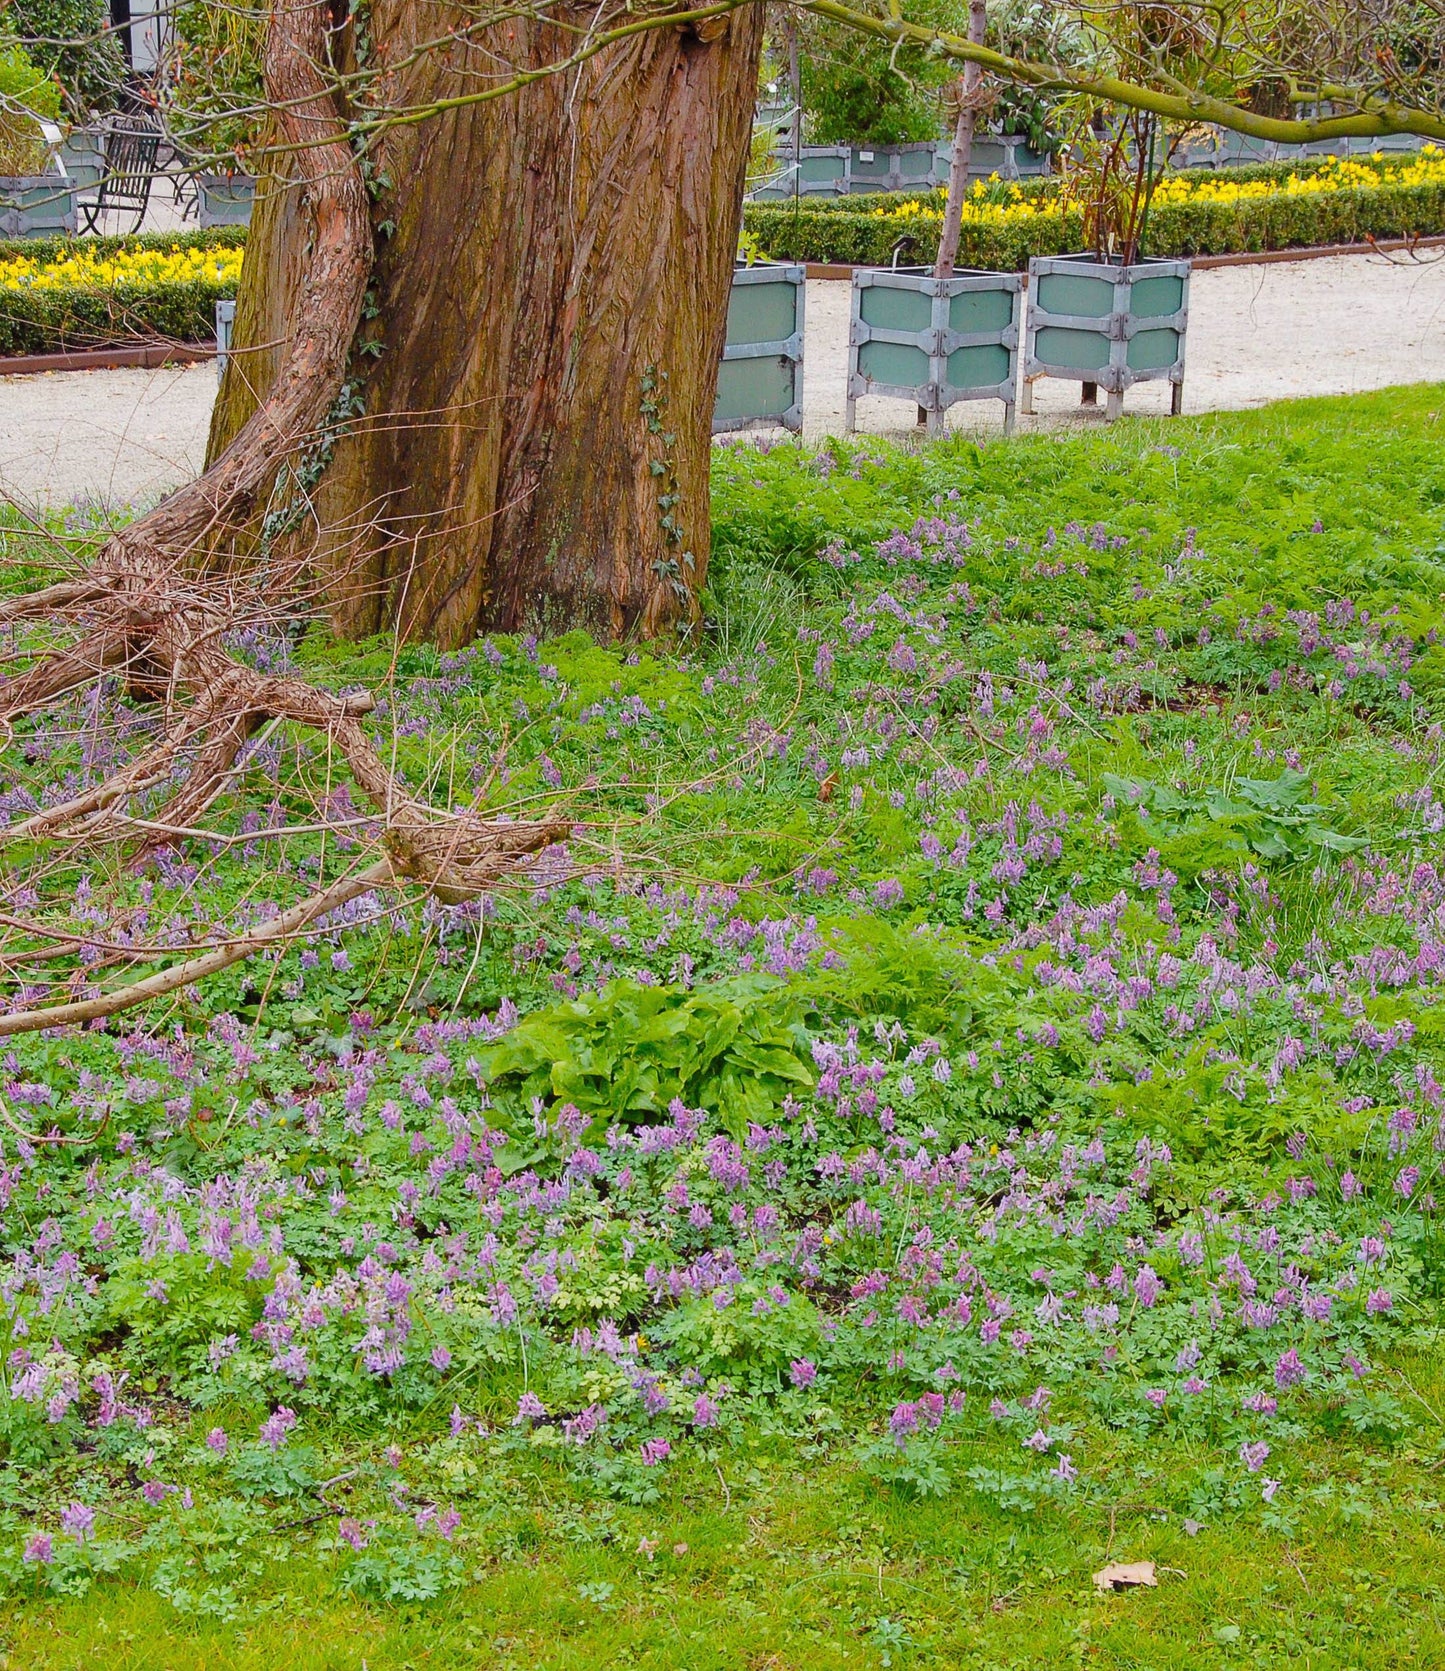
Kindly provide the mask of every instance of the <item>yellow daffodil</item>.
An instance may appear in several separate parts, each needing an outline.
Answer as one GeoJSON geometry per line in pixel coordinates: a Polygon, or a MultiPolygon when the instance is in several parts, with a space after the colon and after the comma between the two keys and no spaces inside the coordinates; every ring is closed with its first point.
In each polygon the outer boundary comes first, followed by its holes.
{"type": "MultiPolygon", "coordinates": [[[[1328,156],[1318,167],[1285,177],[1243,181],[1217,178],[1202,170],[1170,172],[1159,180],[1151,200],[1155,207],[1194,204],[1233,204],[1252,199],[1317,195],[1383,186],[1402,187],[1445,184],[1445,151],[1429,145],[1412,154],[1343,159],[1328,156]]],[[[996,176],[990,181],[976,183],[963,207],[963,224],[994,228],[1059,217],[1063,213],[1056,192],[1038,191],[1026,196],[1018,185],[1003,186],[996,176]]],[[[924,199],[913,198],[872,210],[873,218],[887,221],[907,219],[942,220],[945,198],[941,189],[924,199]]]]}
{"type": "Polygon", "coordinates": [[[211,285],[224,285],[234,290],[240,274],[244,250],[236,247],[133,249],[98,256],[82,243],[61,259],[45,260],[20,256],[0,260],[0,291],[55,292],[82,289],[109,291],[150,290],[169,284],[202,281],[211,285]]]}

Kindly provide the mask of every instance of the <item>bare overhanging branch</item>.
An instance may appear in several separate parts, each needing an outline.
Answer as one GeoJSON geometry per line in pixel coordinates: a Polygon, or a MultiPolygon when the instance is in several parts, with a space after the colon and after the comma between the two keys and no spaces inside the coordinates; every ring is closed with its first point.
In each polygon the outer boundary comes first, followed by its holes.
{"type": "Polygon", "coordinates": [[[1117,77],[1009,56],[955,34],[913,23],[898,15],[882,19],[857,10],[839,0],[793,0],[796,9],[885,41],[911,44],[966,63],[974,63],[1004,80],[1050,91],[1072,92],[1180,122],[1217,125],[1270,143],[1310,143],[1342,138],[1381,138],[1403,133],[1445,141],[1445,116],[1421,109],[1387,102],[1341,87],[1332,90],[1336,99],[1360,104],[1354,114],[1280,118],[1263,115],[1199,90],[1169,92],[1117,77]]]}
{"type": "MultiPolygon", "coordinates": [[[[1187,124],[1212,124],[1271,143],[1304,144],[1343,138],[1371,139],[1406,133],[1445,142],[1445,114],[1381,98],[1364,89],[1337,85],[1308,94],[1294,90],[1293,103],[1324,97],[1356,107],[1344,114],[1279,117],[1262,114],[1230,100],[1188,86],[1160,70],[1160,86],[1055,62],[1042,62],[1007,54],[952,33],[908,20],[895,5],[886,18],[861,11],[841,0],[791,0],[793,9],[898,46],[908,45],[981,68],[1002,80],[1047,91],[1073,93],[1187,124]]],[[[656,11],[610,28],[597,28],[576,50],[549,63],[517,71],[476,90],[410,107],[376,108],[351,124],[352,133],[370,138],[392,128],[420,123],[443,114],[495,102],[551,77],[567,74],[598,54],[631,37],[659,29],[695,27],[764,0],[715,0],[714,4],[656,11]]]]}

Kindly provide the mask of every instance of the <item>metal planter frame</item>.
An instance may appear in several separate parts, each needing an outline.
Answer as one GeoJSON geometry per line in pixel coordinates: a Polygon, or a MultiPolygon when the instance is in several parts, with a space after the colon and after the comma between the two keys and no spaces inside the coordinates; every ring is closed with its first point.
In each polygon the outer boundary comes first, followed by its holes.
{"type": "Polygon", "coordinates": [[[806,268],[800,264],[759,262],[734,269],[726,335],[712,426],[714,435],[760,427],[784,427],[796,433],[802,429],[806,268]]]}
{"type": "Polygon", "coordinates": [[[0,177],[0,237],[13,238],[74,235],[79,227],[75,185],[58,172],[44,175],[0,177]]]}
{"type": "Polygon", "coordinates": [[[856,269],[853,273],[845,429],[855,430],[857,398],[876,395],[909,400],[925,414],[929,434],[942,433],[947,409],[963,401],[994,398],[1004,403],[1005,433],[1011,433],[1014,425],[1023,283],[1020,275],[960,269],[951,278],[937,279],[929,267],[856,269]],[[980,359],[981,379],[954,380],[967,369],[969,359],[980,359]],[[904,379],[910,366],[925,374],[912,382],[904,379]]]}
{"type": "MultiPolygon", "coordinates": [[[[1053,171],[1049,153],[1035,151],[1025,136],[984,131],[973,137],[968,180],[987,179],[996,174],[1006,183],[1047,176],[1053,171]]],[[[952,139],[938,143],[935,172],[938,183],[947,183],[953,152],[952,139]]]]}
{"type": "Polygon", "coordinates": [[[1172,386],[1171,411],[1177,416],[1182,409],[1191,263],[1187,260],[1145,258],[1127,266],[1079,256],[1031,258],[1021,411],[1033,412],[1033,382],[1042,377],[1059,378],[1106,390],[1109,421],[1121,413],[1124,393],[1137,382],[1167,379],[1172,386]]]}
{"type": "Polygon", "coordinates": [[[223,378],[229,354],[234,326],[236,304],[235,300],[218,300],[215,304],[215,322],[217,353],[216,364],[218,382],[223,378]]]}
{"type": "MultiPolygon", "coordinates": [[[[952,140],[915,142],[870,147],[858,145],[803,146],[800,158],[795,158],[790,146],[779,147],[780,172],[750,193],[752,201],[777,201],[794,197],[842,197],[857,193],[924,190],[947,182],[952,155],[952,140]]],[[[1033,151],[1024,136],[984,133],[975,138],[969,180],[985,179],[995,173],[1008,182],[1049,173],[1049,156],[1033,151]]]]}
{"type": "Polygon", "coordinates": [[[197,216],[199,227],[248,226],[251,220],[256,182],[250,175],[197,175],[195,179],[197,216]]]}
{"type": "Polygon", "coordinates": [[[101,133],[98,129],[74,128],[63,139],[55,152],[59,165],[70,182],[81,191],[94,188],[104,176],[106,169],[101,133]]]}

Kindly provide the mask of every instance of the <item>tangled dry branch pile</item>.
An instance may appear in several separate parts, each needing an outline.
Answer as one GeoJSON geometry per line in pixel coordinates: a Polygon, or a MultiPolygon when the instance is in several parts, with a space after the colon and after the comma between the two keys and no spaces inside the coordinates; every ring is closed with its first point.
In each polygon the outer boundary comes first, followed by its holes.
{"type": "Polygon", "coordinates": [[[225,645],[249,602],[226,578],[197,572],[193,557],[220,528],[246,519],[272,489],[279,472],[321,429],[343,379],[370,272],[372,237],[364,186],[324,69],[327,52],[325,10],[304,0],[289,0],[273,10],[266,60],[267,91],[301,183],[312,231],[309,266],[292,305],[286,357],[269,395],[209,470],[135,522],[113,534],[88,574],[0,604],[0,624],[39,620],[74,627],[65,647],[49,649],[0,684],[0,723],[6,727],[92,682],[119,676],[132,699],[163,704],[167,722],[159,738],[112,774],[61,804],[45,807],[6,832],[7,846],[44,839],[94,843],[133,834],[132,804],[183,773],[174,794],[144,819],[143,851],[197,834],[196,826],[228,786],[241,750],[262,726],[274,721],[319,731],[381,817],[383,856],[246,933],[122,989],[70,1003],[0,1015],[0,1036],[97,1018],[174,991],[291,937],[330,911],[376,888],[416,882],[448,902],[474,897],[525,858],[566,835],[569,826],[555,819],[514,823],[465,811],[444,813],[409,793],[377,751],[361,721],[374,705],[370,695],[334,695],[296,677],[266,675],[235,657],[225,645]]]}

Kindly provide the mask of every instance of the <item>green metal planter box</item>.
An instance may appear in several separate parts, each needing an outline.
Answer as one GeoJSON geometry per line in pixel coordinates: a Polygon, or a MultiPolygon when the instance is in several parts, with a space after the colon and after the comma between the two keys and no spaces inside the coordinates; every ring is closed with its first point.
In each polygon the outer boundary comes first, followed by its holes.
{"type": "MultiPolygon", "coordinates": [[[[1023,135],[1008,135],[986,132],[975,136],[972,145],[968,175],[970,182],[997,174],[1003,181],[1015,181],[1047,175],[1051,170],[1051,160],[1048,154],[1034,149],[1023,135]]],[[[940,185],[947,182],[952,159],[953,141],[948,139],[937,146],[934,178],[940,185]]]]}
{"type": "Polygon", "coordinates": [[[1403,134],[1365,138],[1345,138],[1301,144],[1270,142],[1218,129],[1205,129],[1173,153],[1170,166],[1181,168],[1220,168],[1254,164],[1294,163],[1300,160],[1328,155],[1341,157],[1366,156],[1379,152],[1396,153],[1417,151],[1423,142],[1418,136],[1403,134]]]}
{"type": "MultiPolygon", "coordinates": [[[[927,189],[947,182],[952,153],[952,140],[876,146],[804,146],[796,170],[796,195],[839,197],[854,193],[927,189]]],[[[974,140],[969,173],[970,180],[984,179],[995,173],[1007,181],[1047,174],[1050,166],[1048,155],[1034,151],[1022,136],[985,134],[974,140]]],[[[750,194],[753,201],[783,200],[795,196],[794,169],[791,148],[784,146],[779,150],[780,173],[750,194]]]]}
{"type": "Polygon", "coordinates": [[[1119,416],[1125,391],[1137,382],[1168,379],[1172,386],[1172,410],[1177,415],[1182,408],[1190,261],[1147,258],[1128,266],[1081,256],[1031,258],[1029,265],[1029,300],[1021,403],[1024,413],[1033,411],[1032,384],[1040,377],[1064,378],[1106,390],[1108,419],[1119,416]]]}
{"type": "Polygon", "coordinates": [[[802,428],[802,391],[806,273],[803,265],[757,263],[738,266],[734,271],[712,429],[714,434],[751,428],[781,426],[796,432],[802,428]]]}
{"type": "Polygon", "coordinates": [[[996,399],[1005,403],[1005,432],[1013,430],[1023,280],[1020,275],[957,269],[953,278],[936,279],[930,267],[855,269],[853,280],[845,428],[854,430],[857,398],[870,394],[905,399],[926,413],[929,433],[941,433],[947,408],[965,400],[996,399]]]}
{"type": "Polygon", "coordinates": [[[106,172],[100,133],[92,129],[75,128],[63,139],[56,153],[68,180],[81,190],[95,187],[106,172]]]}
{"type": "Polygon", "coordinates": [[[239,175],[200,175],[196,179],[198,224],[203,228],[250,225],[256,181],[251,176],[239,175]]]}
{"type": "Polygon", "coordinates": [[[851,149],[845,146],[803,146],[800,161],[795,162],[791,147],[783,146],[778,150],[779,173],[749,194],[752,201],[789,200],[795,196],[832,198],[847,195],[850,189],[851,149]]]}
{"type": "Polygon", "coordinates": [[[935,182],[938,147],[937,142],[916,142],[874,147],[852,147],[850,159],[850,191],[855,192],[870,192],[928,188],[935,182]]]}
{"type": "Polygon", "coordinates": [[[215,304],[215,325],[217,350],[216,363],[218,382],[224,375],[232,338],[236,308],[236,302],[232,300],[218,300],[215,304]]]}
{"type": "MultiPolygon", "coordinates": [[[[803,146],[797,168],[796,189],[799,196],[837,197],[857,193],[931,188],[938,177],[936,167],[938,145],[931,142],[872,147],[860,146],[803,146]]],[[[778,154],[785,166],[778,178],[752,193],[755,200],[784,199],[795,195],[791,147],[783,147],[778,154]]]]}
{"type": "Polygon", "coordinates": [[[57,173],[47,175],[0,177],[0,237],[19,238],[76,234],[78,222],[75,185],[57,173]]]}

